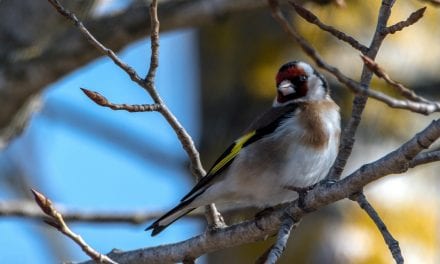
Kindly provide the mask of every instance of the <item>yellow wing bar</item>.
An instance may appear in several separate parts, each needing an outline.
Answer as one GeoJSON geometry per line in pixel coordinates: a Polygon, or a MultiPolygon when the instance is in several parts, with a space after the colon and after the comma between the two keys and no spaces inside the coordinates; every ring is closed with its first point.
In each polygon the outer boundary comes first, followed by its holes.
{"type": "Polygon", "coordinates": [[[210,174],[214,174],[222,168],[238,154],[242,148],[245,143],[252,137],[256,134],[255,130],[246,134],[235,141],[233,146],[229,153],[224,153],[226,154],[224,158],[222,159],[211,169],[210,174]]]}

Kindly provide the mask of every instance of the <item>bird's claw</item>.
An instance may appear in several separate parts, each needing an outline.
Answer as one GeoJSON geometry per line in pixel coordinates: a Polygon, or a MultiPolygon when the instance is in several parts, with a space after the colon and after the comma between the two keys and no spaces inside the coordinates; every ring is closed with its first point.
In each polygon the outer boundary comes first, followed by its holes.
{"type": "Polygon", "coordinates": [[[315,188],[318,184],[318,183],[312,185],[304,187],[290,186],[285,186],[286,189],[297,192],[298,194],[298,207],[302,210],[307,213],[314,211],[316,209],[311,208],[307,208],[305,204],[305,198],[308,192],[315,188]]]}

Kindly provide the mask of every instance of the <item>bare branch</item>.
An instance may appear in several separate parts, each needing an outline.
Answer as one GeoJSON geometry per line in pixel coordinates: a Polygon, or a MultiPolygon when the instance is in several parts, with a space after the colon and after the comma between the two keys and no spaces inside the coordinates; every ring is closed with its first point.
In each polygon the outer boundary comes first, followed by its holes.
{"type": "MultiPolygon", "coordinates": [[[[339,178],[351,153],[352,148],[355,140],[354,136],[361,119],[361,115],[365,107],[368,96],[385,103],[389,106],[395,108],[406,109],[417,113],[428,114],[435,112],[439,112],[440,108],[432,104],[414,102],[407,100],[398,100],[380,92],[368,89],[372,76],[372,71],[365,67],[363,69],[360,83],[357,82],[347,77],[340,72],[338,68],[332,66],[325,62],[314,48],[303,38],[298,33],[289,23],[285,18],[280,9],[277,0],[268,0],[274,18],[288,34],[291,37],[298,43],[306,54],[315,61],[317,65],[335,76],[340,82],[344,84],[351,90],[357,94],[353,102],[353,107],[351,117],[343,134],[337,158],[335,164],[329,172],[328,177],[334,180],[339,178]]],[[[393,0],[383,0],[379,12],[378,20],[374,36],[372,42],[366,55],[371,58],[375,57],[386,35],[381,33],[386,26],[391,13],[391,9],[395,1],[393,0]]]]}
{"type": "Polygon", "coordinates": [[[413,91],[407,88],[400,83],[395,81],[391,79],[387,73],[373,60],[366,56],[362,55],[360,55],[363,61],[370,70],[378,77],[383,79],[394,88],[407,99],[419,102],[428,103],[433,103],[428,100],[420,96],[419,96],[413,91]]]}
{"type": "Polygon", "coordinates": [[[418,21],[423,17],[425,10],[426,12],[426,6],[415,11],[405,20],[397,23],[384,29],[383,34],[393,34],[403,29],[412,25],[418,21]]]}
{"type": "Polygon", "coordinates": [[[409,167],[412,168],[416,167],[417,166],[429,163],[434,162],[440,161],[440,150],[433,150],[435,151],[424,152],[419,154],[409,163],[409,167]]]}
{"type": "Polygon", "coordinates": [[[159,51],[159,29],[160,23],[158,19],[157,10],[157,0],[153,0],[150,5],[150,12],[151,34],[151,50],[150,65],[148,73],[145,79],[145,81],[151,85],[154,85],[154,81],[156,72],[159,65],[158,55],[159,51]]]}
{"type": "MultiPolygon", "coordinates": [[[[76,210],[65,208],[61,205],[54,205],[58,208],[58,212],[63,215],[64,222],[74,222],[105,223],[116,223],[143,224],[148,221],[156,219],[165,213],[164,211],[150,212],[145,212],[148,210],[141,210],[133,212],[100,212],[84,210],[76,210]]],[[[22,217],[41,220],[46,218],[44,214],[39,207],[36,206],[34,202],[24,201],[0,201],[0,216],[7,217],[22,217]]],[[[188,215],[187,217],[192,217],[199,218],[203,215],[197,212],[188,215]]]]}
{"type": "MultiPolygon", "coordinates": [[[[396,108],[409,110],[413,112],[424,114],[429,114],[435,112],[440,112],[440,105],[434,103],[415,102],[407,100],[399,100],[378,91],[367,89],[369,83],[371,79],[371,75],[369,75],[368,82],[365,81],[367,77],[361,79],[361,84],[341,73],[339,69],[326,63],[314,48],[292,28],[281,12],[277,4],[277,0],[269,0],[272,8],[272,13],[274,17],[291,37],[300,44],[301,47],[308,56],[315,61],[316,64],[336,77],[340,82],[344,84],[352,91],[361,96],[366,96],[371,97],[386,104],[391,107],[396,108]]],[[[350,142],[352,143],[341,144],[341,150],[350,151],[351,154],[351,147],[354,142],[354,134],[358,124],[360,121],[360,115],[362,111],[358,113],[355,113],[353,108],[352,117],[344,133],[343,141],[350,142]]],[[[355,100],[353,106],[357,105],[359,107],[363,100],[355,100]]],[[[348,157],[349,153],[344,154],[345,162],[348,157]]],[[[371,74],[373,72],[367,71],[371,74]]]]}
{"type": "Polygon", "coordinates": [[[108,263],[115,264],[118,263],[114,261],[107,256],[102,254],[98,252],[87,244],[81,237],[73,232],[66,224],[64,220],[62,215],[54,208],[51,201],[42,194],[34,190],[32,190],[34,197],[36,202],[44,213],[50,217],[50,219],[44,221],[48,224],[55,228],[62,233],[74,241],[78,245],[80,246],[83,251],[97,263],[108,263]]]}
{"type": "Polygon", "coordinates": [[[397,264],[403,264],[404,262],[400,248],[399,243],[391,234],[385,224],[372,206],[368,201],[363,193],[357,193],[351,196],[350,195],[350,199],[356,201],[359,205],[369,216],[373,221],[382,235],[394,259],[397,264]]]}
{"type": "MultiPolygon", "coordinates": [[[[352,150],[355,140],[355,135],[361,120],[361,116],[366,105],[368,98],[363,93],[355,96],[352,105],[352,109],[351,116],[345,129],[344,129],[338,154],[336,160],[327,177],[332,180],[338,180],[341,176],[352,150]]],[[[389,18],[391,14],[391,9],[395,2],[395,0],[382,0],[378,16],[375,32],[367,53],[366,55],[374,59],[386,35],[381,34],[382,29],[386,27],[389,18]]],[[[364,67],[363,68],[360,80],[360,87],[367,91],[372,78],[372,73],[368,68],[364,67]]]]}
{"type": "MultiPolygon", "coordinates": [[[[11,7],[14,13],[14,22],[10,25],[15,25],[11,32],[16,32],[30,40],[28,44],[32,46],[32,58],[19,58],[14,55],[24,48],[20,45],[14,45],[15,42],[2,42],[0,53],[7,55],[1,59],[0,68],[1,83],[0,96],[0,104],[3,108],[0,112],[0,148],[5,147],[12,137],[18,135],[21,129],[17,129],[17,123],[13,119],[19,111],[26,112],[26,102],[34,95],[40,92],[49,84],[102,54],[88,47],[88,43],[83,41],[83,36],[74,28],[69,29],[62,23],[53,26],[60,29],[60,34],[53,35],[54,31],[50,30],[44,34],[38,32],[42,28],[35,25],[42,21],[46,24],[53,19],[45,17],[46,11],[43,1],[41,8],[34,9],[33,15],[26,17],[26,21],[22,18],[26,15],[27,9],[17,10],[13,6],[21,6],[25,3],[9,5],[4,11],[11,7]],[[27,28],[33,32],[30,37],[21,25],[34,25],[27,28]],[[32,36],[39,36],[33,39],[32,36]]],[[[219,17],[241,14],[265,7],[266,0],[241,0],[229,1],[207,0],[180,0],[178,1],[159,1],[159,17],[161,17],[161,30],[166,31],[199,26],[216,23],[219,17]]],[[[145,19],[149,9],[145,0],[133,0],[128,7],[120,12],[97,17],[91,16],[84,23],[96,38],[114,51],[118,51],[128,44],[145,36],[150,30],[145,27],[145,19]],[[112,25],[111,30],[108,30],[108,25],[112,25]]],[[[5,35],[0,37],[10,40],[7,35],[9,31],[4,31],[5,35]]],[[[40,8],[40,3],[34,5],[40,8]]],[[[6,1],[0,1],[3,5],[6,1]]]]}
{"type": "MultiPolygon", "coordinates": [[[[295,219],[299,219],[309,211],[299,207],[296,200],[287,209],[283,208],[255,220],[243,222],[214,232],[207,232],[182,242],[137,250],[109,254],[113,259],[125,263],[155,263],[178,262],[189,257],[195,258],[203,254],[217,250],[263,240],[268,236],[276,233],[286,212],[295,219]]],[[[440,119],[434,121],[422,131],[417,134],[399,148],[374,162],[365,165],[343,179],[331,185],[321,184],[307,193],[304,199],[305,208],[317,209],[345,198],[363,189],[365,185],[387,175],[405,172],[409,168],[409,164],[419,152],[427,148],[440,137],[440,119]]]]}
{"type": "Polygon", "coordinates": [[[138,76],[134,69],[129,66],[119,59],[115,53],[110,49],[109,49],[99,42],[85,27],[81,21],[77,18],[75,14],[67,10],[60,4],[58,0],[48,0],[50,4],[52,4],[58,12],[73,23],[93,46],[104,55],[108,56],[112,61],[122,69],[129,75],[132,80],[138,83],[142,83],[142,79],[138,76]]]}
{"type": "Polygon", "coordinates": [[[293,6],[296,12],[304,19],[310,23],[314,24],[324,31],[328,32],[335,37],[347,43],[364,54],[368,52],[368,47],[367,47],[360,43],[354,38],[335,28],[327,25],[320,21],[319,18],[310,11],[293,1],[288,2],[293,6]]]}
{"type": "MultiPolygon", "coordinates": [[[[150,68],[146,80],[141,79],[134,69],[126,64],[110,49],[106,47],[101,43],[90,33],[73,13],[67,10],[56,0],[48,0],[55,8],[58,12],[72,22],[80,31],[92,45],[102,53],[112,59],[112,61],[128,74],[132,80],[145,89],[151,96],[155,104],[159,105],[158,110],[168,122],[175,132],[185,151],[186,151],[191,163],[191,171],[198,180],[206,174],[201,163],[199,154],[191,137],[163,101],[157,91],[154,85],[154,78],[158,63],[158,49],[159,45],[158,40],[158,36],[159,24],[157,16],[157,1],[153,1],[154,7],[151,11],[152,27],[152,32],[156,31],[156,36],[151,39],[152,55],[150,68]]],[[[207,214],[208,222],[213,224],[217,227],[221,227],[225,225],[221,216],[213,204],[208,206],[207,207],[207,214]]]]}
{"type": "Polygon", "coordinates": [[[291,231],[297,227],[299,222],[286,214],[284,218],[279,229],[275,243],[256,261],[256,263],[275,264],[283,253],[287,245],[288,240],[290,236],[291,231]]]}
{"type": "Polygon", "coordinates": [[[159,111],[161,107],[161,105],[157,104],[144,104],[138,105],[118,104],[114,104],[110,102],[103,96],[97,92],[88,90],[84,88],[80,89],[93,101],[97,104],[101,106],[108,107],[114,110],[125,110],[131,112],[144,112],[159,111]]]}

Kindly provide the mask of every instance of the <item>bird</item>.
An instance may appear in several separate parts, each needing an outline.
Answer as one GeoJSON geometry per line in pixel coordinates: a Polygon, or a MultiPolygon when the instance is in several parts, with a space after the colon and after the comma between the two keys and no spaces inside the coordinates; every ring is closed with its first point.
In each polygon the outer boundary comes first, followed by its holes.
{"type": "Polygon", "coordinates": [[[305,61],[291,61],[282,65],[277,72],[275,80],[276,86],[276,95],[271,107],[253,122],[241,137],[233,142],[214,163],[205,176],[181,199],[180,203],[149,226],[145,230],[152,230],[151,236],[155,236],[177,220],[198,207],[213,203],[222,204],[239,204],[261,208],[269,208],[298,198],[299,191],[291,191],[295,188],[305,188],[313,185],[324,179],[335,160],[338,152],[340,132],[340,121],[339,106],[332,100],[328,83],[324,77],[305,61]]]}

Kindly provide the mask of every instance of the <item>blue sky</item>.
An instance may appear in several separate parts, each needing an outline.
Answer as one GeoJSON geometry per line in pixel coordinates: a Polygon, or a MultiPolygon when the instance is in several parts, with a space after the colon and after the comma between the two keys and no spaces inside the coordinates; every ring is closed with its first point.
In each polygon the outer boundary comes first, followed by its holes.
{"type": "MultiPolygon", "coordinates": [[[[55,202],[76,209],[112,211],[122,211],[170,209],[191,187],[194,183],[187,169],[187,158],[174,133],[159,113],[131,113],[112,110],[98,106],[85,97],[79,88],[83,87],[100,92],[113,102],[135,104],[151,103],[151,99],[143,90],[132,83],[128,77],[107,58],[100,58],[51,85],[43,95],[45,103],[44,108],[34,116],[27,131],[10,146],[1,159],[19,165],[31,179],[31,185],[44,193],[55,202]]],[[[157,75],[157,87],[164,100],[197,142],[200,134],[199,89],[197,35],[194,29],[161,34],[160,65],[157,75]]],[[[0,254],[0,263],[45,263],[58,261],[41,238],[48,237],[68,248],[70,261],[88,259],[75,244],[51,228],[38,221],[2,218],[0,222],[0,247],[10,249],[0,254]]],[[[72,228],[98,250],[105,253],[114,248],[126,250],[178,241],[196,234],[202,226],[191,220],[181,220],[157,237],[152,238],[144,231],[145,225],[137,226],[125,224],[71,224],[72,228]]],[[[123,60],[136,69],[141,76],[145,75],[149,61],[150,49],[148,40],[143,40],[129,46],[120,54],[123,60]]],[[[14,199],[20,195],[0,187],[0,199],[14,199]]]]}

